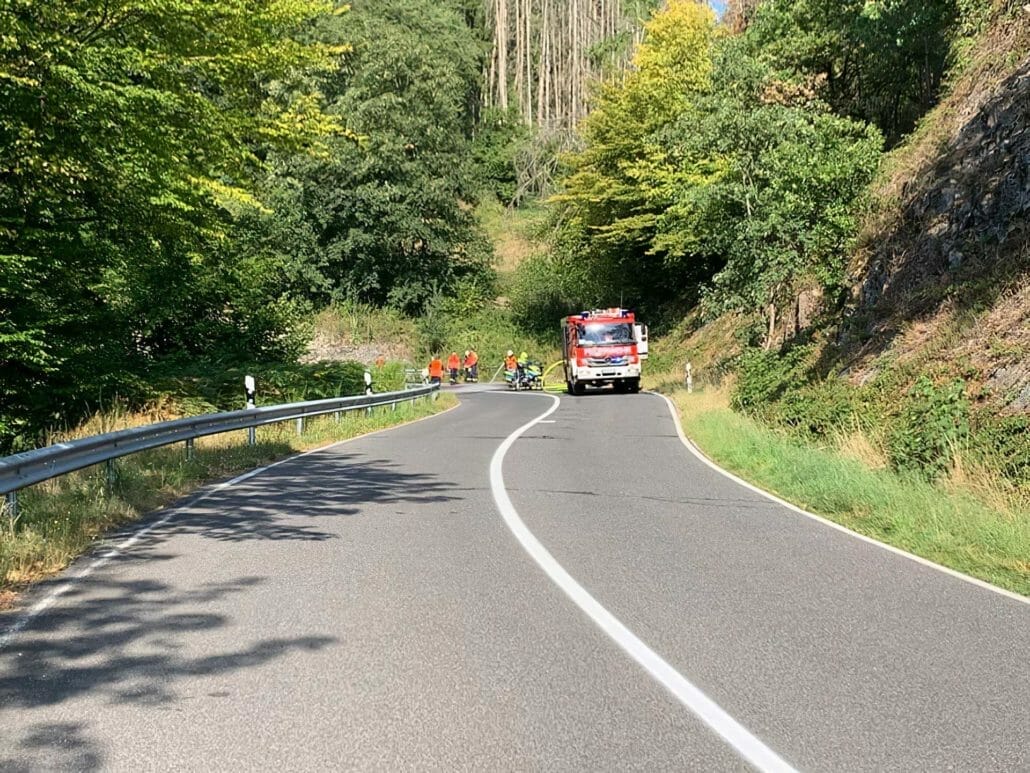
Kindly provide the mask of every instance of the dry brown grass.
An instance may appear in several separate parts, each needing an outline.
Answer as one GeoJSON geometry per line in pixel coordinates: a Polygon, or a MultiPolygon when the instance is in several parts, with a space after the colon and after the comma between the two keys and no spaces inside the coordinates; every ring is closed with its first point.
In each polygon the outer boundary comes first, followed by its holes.
{"type": "Polygon", "coordinates": [[[478,216],[481,224],[493,243],[495,258],[495,267],[501,274],[512,273],[528,258],[545,253],[548,246],[538,235],[546,216],[546,211],[542,208],[526,207],[515,209],[506,207],[495,200],[485,200],[478,208],[478,216]]]}
{"type": "Polygon", "coordinates": [[[861,428],[856,427],[850,430],[839,433],[835,440],[835,444],[838,451],[843,457],[859,462],[871,470],[886,470],[889,466],[889,460],[886,452],[882,445],[872,438],[861,428]]]}
{"type": "Polygon", "coordinates": [[[1030,517],[1030,491],[1019,486],[985,465],[966,459],[962,454],[956,451],[953,456],[947,475],[940,484],[943,489],[954,494],[967,493],[1001,513],[1007,514],[1013,519],[1030,517]]]}

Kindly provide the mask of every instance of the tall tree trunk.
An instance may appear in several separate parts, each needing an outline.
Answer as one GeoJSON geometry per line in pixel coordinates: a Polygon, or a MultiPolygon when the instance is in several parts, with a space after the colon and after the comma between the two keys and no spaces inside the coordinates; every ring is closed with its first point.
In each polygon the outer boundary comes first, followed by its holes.
{"type": "Polygon", "coordinates": [[[628,67],[632,53],[631,46],[621,52],[615,48],[601,61],[591,61],[590,54],[598,43],[629,32],[638,44],[642,34],[640,20],[635,17],[636,11],[624,9],[622,0],[485,0],[488,22],[493,26],[493,51],[484,75],[486,82],[484,103],[506,110],[513,102],[527,124],[566,128],[574,127],[587,113],[591,85],[602,78],[618,78],[628,67]]]}
{"type": "Polygon", "coordinates": [[[509,106],[507,89],[508,83],[508,70],[507,61],[509,40],[508,31],[508,0],[496,0],[496,9],[495,43],[497,54],[497,68],[498,106],[506,112],[509,106]]]}

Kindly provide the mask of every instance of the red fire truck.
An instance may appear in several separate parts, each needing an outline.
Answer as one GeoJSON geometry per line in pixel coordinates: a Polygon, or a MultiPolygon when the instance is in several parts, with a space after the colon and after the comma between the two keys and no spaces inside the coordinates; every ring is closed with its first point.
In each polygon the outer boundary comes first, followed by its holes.
{"type": "Polygon", "coordinates": [[[610,383],[618,392],[638,392],[640,388],[641,362],[647,358],[648,339],[646,326],[638,323],[633,312],[618,307],[601,310],[586,311],[562,319],[562,342],[566,382],[570,394],[583,395],[586,386],[603,386],[610,383]]]}

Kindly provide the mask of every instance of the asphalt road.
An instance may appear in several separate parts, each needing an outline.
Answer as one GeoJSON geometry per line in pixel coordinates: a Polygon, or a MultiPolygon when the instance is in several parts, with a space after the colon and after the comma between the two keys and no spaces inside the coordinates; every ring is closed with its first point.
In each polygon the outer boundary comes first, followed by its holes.
{"type": "MultiPolygon", "coordinates": [[[[707,468],[682,446],[664,401],[653,395],[563,396],[557,410],[511,443],[502,461],[497,450],[513,432],[553,407],[551,396],[473,393],[448,414],[297,458],[152,519],[121,553],[94,570],[89,556],[56,581],[26,600],[53,602],[0,648],[0,770],[84,769],[137,770],[377,769],[494,770],[747,770],[739,744],[699,717],[696,704],[640,666],[642,647],[713,704],[757,744],[801,770],[1030,770],[1030,606],[944,574],[787,510],[707,468]],[[526,546],[534,538],[559,568],[547,574],[526,546]],[[527,533],[519,536],[498,498],[508,500],[527,533]],[[496,458],[506,491],[491,491],[491,460],[496,458]],[[603,613],[622,624],[614,634],[597,623],[603,613]]],[[[0,635],[25,619],[0,616],[0,635]]]]}

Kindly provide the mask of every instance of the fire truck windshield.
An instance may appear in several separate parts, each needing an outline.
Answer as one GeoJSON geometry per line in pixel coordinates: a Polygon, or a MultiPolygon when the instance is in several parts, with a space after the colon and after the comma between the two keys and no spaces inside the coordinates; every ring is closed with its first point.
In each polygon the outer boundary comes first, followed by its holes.
{"type": "Polygon", "coordinates": [[[635,342],[632,325],[628,323],[590,323],[577,325],[578,340],[580,345],[592,346],[619,345],[631,344],[635,342]]]}

